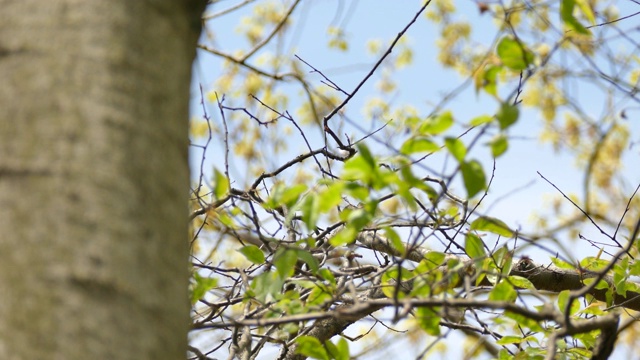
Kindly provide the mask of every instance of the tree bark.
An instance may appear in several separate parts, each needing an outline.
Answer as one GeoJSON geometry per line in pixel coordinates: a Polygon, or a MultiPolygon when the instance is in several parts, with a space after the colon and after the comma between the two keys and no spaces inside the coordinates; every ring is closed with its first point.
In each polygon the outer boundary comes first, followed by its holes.
{"type": "Polygon", "coordinates": [[[187,198],[188,192],[187,127],[190,72],[204,1],[157,0],[153,1],[0,0],[0,144],[0,302],[0,359],[175,359],[185,357],[189,309],[187,290],[188,283],[187,198]]]}

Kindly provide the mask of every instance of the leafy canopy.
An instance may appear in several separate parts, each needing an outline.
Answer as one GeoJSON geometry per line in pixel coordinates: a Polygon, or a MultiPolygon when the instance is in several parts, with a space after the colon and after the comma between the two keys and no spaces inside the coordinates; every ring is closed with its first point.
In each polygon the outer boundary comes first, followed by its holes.
{"type": "Polygon", "coordinates": [[[297,359],[346,359],[390,351],[418,356],[440,351],[485,358],[607,358],[614,349],[625,352],[625,340],[637,336],[630,311],[640,311],[637,256],[640,203],[636,195],[638,183],[637,163],[639,46],[632,36],[634,7],[597,0],[518,1],[494,3],[454,1],[349,3],[349,9],[326,10],[327,2],[265,1],[213,2],[203,19],[206,29],[199,45],[200,102],[191,122],[194,171],[191,204],[193,338],[190,356],[200,358],[228,353],[238,357],[297,359]],[[546,201],[535,193],[530,180],[545,188],[546,201]]]}

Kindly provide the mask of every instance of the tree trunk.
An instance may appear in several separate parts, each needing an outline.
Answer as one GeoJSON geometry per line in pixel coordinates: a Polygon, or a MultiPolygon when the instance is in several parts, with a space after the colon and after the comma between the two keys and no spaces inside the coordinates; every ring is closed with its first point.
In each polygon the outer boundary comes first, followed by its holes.
{"type": "Polygon", "coordinates": [[[187,127],[190,72],[204,1],[58,0],[0,0],[0,230],[0,359],[176,359],[185,357],[189,308],[187,292],[188,281],[187,198],[188,194],[187,127]]]}

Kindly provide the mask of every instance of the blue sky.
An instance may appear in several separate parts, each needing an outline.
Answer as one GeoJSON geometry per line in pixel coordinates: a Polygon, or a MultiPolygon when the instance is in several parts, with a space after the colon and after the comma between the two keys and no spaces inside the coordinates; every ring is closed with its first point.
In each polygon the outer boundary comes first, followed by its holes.
{"type": "MultiPolygon", "coordinates": [[[[381,39],[386,46],[414,15],[419,7],[418,1],[346,1],[322,0],[301,3],[294,15],[292,36],[284,42],[285,51],[299,56],[314,66],[347,91],[351,91],[369,70],[376,59],[366,52],[366,42],[371,39],[381,39]],[[340,26],[345,29],[350,46],[349,51],[345,53],[325,48],[328,41],[326,31],[329,26],[340,26]]],[[[491,209],[493,215],[503,219],[513,226],[528,229],[530,209],[543,209],[548,205],[545,195],[554,193],[553,189],[535,173],[540,172],[566,192],[577,192],[581,189],[582,175],[575,168],[573,159],[563,154],[554,153],[549,145],[543,145],[537,138],[542,120],[535,112],[524,112],[516,126],[509,131],[513,139],[506,155],[498,159],[496,177],[486,205],[503,195],[526,185],[526,190],[520,191],[497,203],[491,209]]],[[[406,35],[409,44],[414,50],[413,65],[394,74],[399,89],[393,95],[393,104],[411,104],[427,114],[445,93],[452,90],[465,80],[452,71],[443,69],[437,61],[437,47],[438,29],[422,17],[410,29],[406,35]]],[[[454,114],[457,121],[463,123],[478,115],[495,113],[499,103],[485,95],[477,96],[472,89],[461,93],[448,107],[454,114]]],[[[246,41],[235,32],[241,16],[247,14],[242,11],[232,16],[223,16],[208,24],[208,29],[216,35],[216,47],[230,52],[236,49],[247,48],[246,41]]],[[[458,2],[461,19],[471,21],[473,28],[472,37],[488,46],[496,34],[492,17],[480,15],[474,2],[458,2]]],[[[212,90],[211,85],[221,69],[220,59],[200,50],[195,72],[198,80],[205,90],[212,90]]],[[[374,75],[347,107],[349,116],[362,122],[365,128],[369,128],[367,120],[363,118],[361,110],[366,100],[375,93],[375,84],[378,78],[374,75]]],[[[298,146],[289,144],[292,152],[305,150],[299,138],[293,137],[292,142],[298,142],[298,146]]],[[[194,96],[193,115],[198,116],[202,111],[194,96]]],[[[590,110],[595,116],[601,111],[599,102],[594,102],[594,108],[590,110]]],[[[637,181],[640,177],[636,168],[630,176],[637,181]]],[[[196,151],[192,157],[194,165],[200,159],[196,151]]],[[[315,145],[322,146],[321,138],[315,137],[315,145]]],[[[317,75],[313,78],[319,84],[322,78],[317,75]]],[[[214,121],[217,113],[210,105],[214,121]]],[[[220,11],[221,7],[208,10],[212,12],[220,11]]],[[[215,155],[207,157],[215,162],[215,155]]],[[[580,95],[589,96],[588,90],[580,95]]],[[[356,136],[364,135],[355,131],[356,136]]]]}

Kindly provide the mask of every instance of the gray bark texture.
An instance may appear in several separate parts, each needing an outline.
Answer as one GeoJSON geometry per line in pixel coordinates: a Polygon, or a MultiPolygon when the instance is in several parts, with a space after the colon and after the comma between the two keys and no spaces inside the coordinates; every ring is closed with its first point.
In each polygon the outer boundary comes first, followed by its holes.
{"type": "Polygon", "coordinates": [[[0,0],[0,359],[176,359],[185,358],[189,318],[188,281],[187,201],[189,180],[187,126],[190,73],[205,0],[108,0],[0,0]]]}

